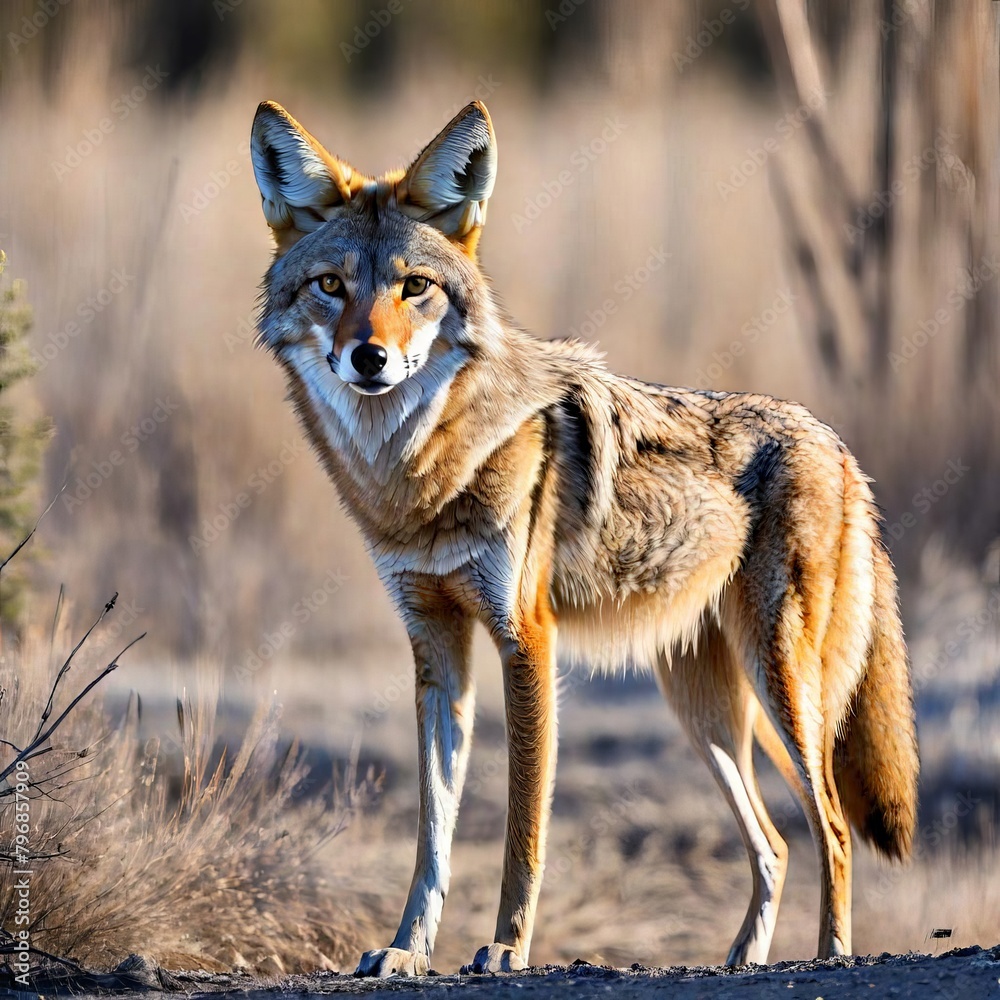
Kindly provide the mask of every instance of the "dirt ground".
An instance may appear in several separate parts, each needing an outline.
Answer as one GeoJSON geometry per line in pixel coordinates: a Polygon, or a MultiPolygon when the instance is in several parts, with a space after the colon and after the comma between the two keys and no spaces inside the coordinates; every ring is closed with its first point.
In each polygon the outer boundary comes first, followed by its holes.
{"type": "MultiPolygon", "coordinates": [[[[550,997],[599,998],[612,993],[623,1000],[656,996],[666,989],[676,999],[745,997],[805,1000],[868,998],[952,998],[968,1000],[997,997],[1000,986],[1000,946],[987,950],[976,947],[957,949],[938,957],[917,954],[785,963],[737,972],[720,967],[633,968],[622,969],[578,963],[568,967],[542,966],[523,973],[484,977],[449,975],[421,979],[365,980],[326,972],[265,983],[246,976],[183,974],[168,977],[163,997],[182,995],[191,1000],[239,997],[243,1000],[278,1000],[285,997],[308,997],[332,995],[442,1000],[458,992],[490,999],[531,996],[543,1000],[550,997]]],[[[62,992],[71,992],[81,1000],[131,996],[135,990],[116,989],[111,977],[86,984],[63,984],[62,992]]],[[[42,994],[21,993],[18,1000],[42,994]]]]}

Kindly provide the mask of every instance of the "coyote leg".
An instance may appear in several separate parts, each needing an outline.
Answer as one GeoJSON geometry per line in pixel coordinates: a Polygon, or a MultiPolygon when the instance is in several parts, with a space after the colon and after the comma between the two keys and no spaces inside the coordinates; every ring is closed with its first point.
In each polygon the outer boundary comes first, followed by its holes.
{"type": "Polygon", "coordinates": [[[469,753],[474,712],[474,689],[469,668],[472,622],[440,596],[432,602],[424,591],[422,600],[412,599],[405,618],[415,659],[419,758],[419,813],[416,866],[399,929],[390,947],[367,952],[361,959],[355,974],[385,977],[393,974],[416,975],[426,973],[450,880],[450,850],[469,753]]]}
{"type": "Polygon", "coordinates": [[[658,673],[665,695],[674,706],[697,752],[706,762],[734,814],[749,858],[752,877],[752,894],[744,920],[727,956],[727,965],[766,962],[773,935],[787,866],[787,847],[770,818],[759,792],[752,759],[754,721],[760,708],[717,625],[709,624],[700,640],[697,653],[689,651],[658,662],[658,673]]]}
{"type": "Polygon", "coordinates": [[[499,641],[502,656],[509,755],[508,808],[500,904],[494,942],[479,950],[467,971],[478,972],[511,971],[526,968],[544,864],[547,830],[557,754],[555,625],[543,599],[512,629],[509,639],[499,641]]]}

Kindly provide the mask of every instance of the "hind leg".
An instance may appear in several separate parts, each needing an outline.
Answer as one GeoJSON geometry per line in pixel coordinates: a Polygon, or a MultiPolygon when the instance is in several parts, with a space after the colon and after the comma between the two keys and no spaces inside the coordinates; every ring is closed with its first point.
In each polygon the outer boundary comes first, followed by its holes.
{"type": "MultiPolygon", "coordinates": [[[[788,848],[769,816],[760,793],[753,765],[753,747],[754,721],[760,710],[756,698],[747,690],[736,762],[740,784],[727,772],[723,790],[731,789],[727,797],[737,817],[747,817],[739,824],[750,857],[754,883],[752,899],[742,926],[727,956],[727,965],[738,966],[752,962],[765,964],[768,956],[787,868],[788,848]],[[748,805],[752,816],[747,811],[748,805]]],[[[714,746],[713,752],[719,760],[720,770],[729,771],[731,767],[714,746]]]]}
{"type": "Polygon", "coordinates": [[[850,954],[852,950],[851,930],[852,884],[852,848],[849,824],[845,817],[833,775],[833,753],[834,735],[831,731],[814,740],[800,731],[794,734],[782,733],[787,749],[802,777],[803,789],[801,797],[817,849],[821,868],[820,922],[817,955],[821,958],[850,954]]]}
{"type": "MultiPolygon", "coordinates": [[[[835,729],[824,718],[823,687],[824,665],[803,626],[802,594],[786,600],[776,617],[772,635],[752,632],[753,625],[763,625],[763,619],[732,613],[734,601],[725,617],[727,634],[733,645],[740,646],[758,699],[784,747],[798,781],[789,782],[800,797],[817,848],[821,869],[821,904],[818,954],[820,958],[851,953],[851,837],[832,772],[835,729]]],[[[761,742],[783,772],[788,768],[776,746],[766,738],[761,742]]],[[[734,581],[734,598],[740,599],[740,581],[734,581]]]]}
{"type": "Polygon", "coordinates": [[[824,839],[824,877],[821,887],[821,923],[819,935],[818,954],[827,956],[851,954],[852,950],[852,841],[850,827],[841,802],[834,775],[835,729],[828,725],[825,739],[821,797],[818,802],[828,835],[824,839]]]}
{"type": "Polygon", "coordinates": [[[750,860],[753,888],[746,916],[727,956],[727,965],[766,962],[774,930],[787,866],[787,847],[771,821],[761,798],[753,767],[753,732],[759,706],[723,636],[714,624],[707,625],[696,654],[689,652],[675,656],[671,662],[662,656],[657,666],[661,687],[678,714],[697,752],[706,762],[734,814],[750,860]]]}

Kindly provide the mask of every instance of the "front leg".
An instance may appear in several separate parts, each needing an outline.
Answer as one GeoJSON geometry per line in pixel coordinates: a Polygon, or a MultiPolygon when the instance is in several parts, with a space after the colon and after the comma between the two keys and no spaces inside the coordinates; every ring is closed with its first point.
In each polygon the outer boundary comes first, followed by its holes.
{"type": "Polygon", "coordinates": [[[519,620],[506,626],[499,642],[503,665],[509,764],[508,810],[500,904],[494,942],[478,950],[472,964],[464,970],[477,973],[515,971],[526,968],[544,865],[547,830],[554,781],[557,751],[556,672],[556,624],[548,607],[546,582],[519,615],[519,620]]]}
{"type": "Polygon", "coordinates": [[[415,659],[419,765],[419,813],[416,866],[399,929],[390,947],[363,954],[355,974],[363,976],[420,975],[426,973],[450,880],[450,852],[470,748],[474,709],[474,688],[470,672],[472,620],[445,594],[424,582],[419,585],[399,586],[397,598],[403,612],[415,659]]]}

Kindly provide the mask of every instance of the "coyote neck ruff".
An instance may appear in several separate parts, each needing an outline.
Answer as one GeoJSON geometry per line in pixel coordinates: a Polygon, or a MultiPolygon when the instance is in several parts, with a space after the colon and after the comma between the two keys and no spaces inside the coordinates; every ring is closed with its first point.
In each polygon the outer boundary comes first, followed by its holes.
{"type": "Polygon", "coordinates": [[[474,694],[469,665],[470,634],[476,620],[490,628],[503,662],[510,762],[509,805],[500,908],[494,941],[476,953],[475,972],[525,967],[542,871],[555,760],[556,634],[560,652],[593,667],[651,666],[732,807],[750,855],[754,894],[728,962],[764,961],[768,955],[788,853],[760,798],[753,770],[752,743],[759,742],[800,797],[818,845],[823,882],[819,953],[850,951],[850,824],[890,857],[908,852],[914,823],[917,762],[910,685],[892,574],[867,481],[839,437],[800,406],[762,396],[663,388],[610,374],[595,351],[575,342],[538,340],[515,327],[497,305],[475,257],[496,170],[496,144],[488,113],[478,102],[462,111],[407,169],[372,179],[331,154],[280,107],[266,102],[259,107],[251,138],[254,168],[278,251],[265,279],[260,335],[286,372],[295,409],[352,518],[356,521],[409,634],[415,659],[420,761],[420,813],[416,870],[399,931],[390,947],[365,953],[359,973],[426,972],[450,877],[449,855],[471,736],[474,694]]]}

